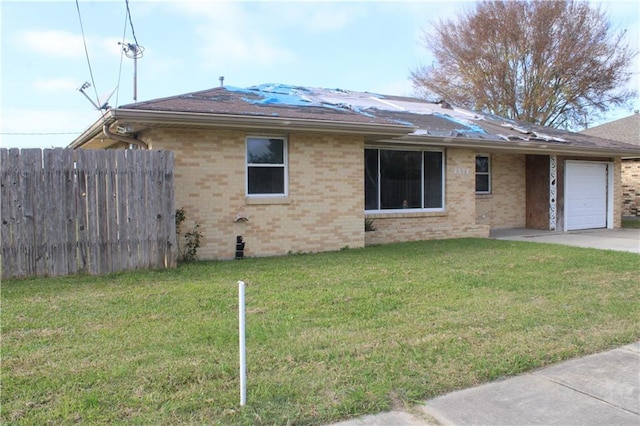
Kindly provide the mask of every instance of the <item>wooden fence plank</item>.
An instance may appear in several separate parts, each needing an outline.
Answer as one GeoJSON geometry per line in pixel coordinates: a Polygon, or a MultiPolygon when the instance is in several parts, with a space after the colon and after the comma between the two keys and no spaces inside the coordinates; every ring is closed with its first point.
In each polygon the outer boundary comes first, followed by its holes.
{"type": "Polygon", "coordinates": [[[140,247],[137,232],[138,228],[136,222],[139,215],[139,201],[138,197],[140,190],[140,184],[138,180],[138,174],[137,170],[140,166],[136,162],[136,150],[127,151],[127,162],[128,166],[127,173],[127,179],[129,190],[127,194],[127,226],[129,249],[129,268],[134,269],[139,263],[139,251],[140,247]]]}
{"type": "Polygon", "coordinates": [[[108,240],[109,236],[109,225],[110,215],[108,214],[109,208],[109,193],[108,164],[111,151],[106,151],[106,155],[100,155],[96,156],[97,172],[97,199],[96,222],[98,226],[98,238],[97,240],[99,261],[100,265],[98,269],[101,273],[109,273],[113,272],[111,257],[110,245],[108,240]]]}
{"type": "Polygon", "coordinates": [[[159,173],[157,168],[158,156],[149,156],[148,171],[148,200],[149,209],[146,226],[147,228],[147,238],[149,246],[149,264],[157,264],[159,250],[158,241],[160,230],[158,224],[162,216],[159,207],[159,196],[158,191],[160,182],[159,173]]]}
{"type": "Polygon", "coordinates": [[[107,170],[106,174],[108,191],[107,196],[108,208],[107,212],[108,216],[108,242],[110,265],[111,272],[116,272],[124,270],[121,266],[119,256],[118,225],[117,184],[117,175],[119,172],[118,168],[116,151],[110,150],[110,155],[108,159],[107,170]]]}
{"type": "Polygon", "coordinates": [[[174,166],[174,155],[172,151],[164,151],[162,154],[162,163],[160,167],[162,179],[162,185],[160,190],[163,219],[161,222],[162,226],[161,230],[163,242],[162,256],[160,260],[161,264],[166,268],[172,268],[176,266],[176,249],[175,210],[173,172],[174,166]]]}
{"type": "Polygon", "coordinates": [[[78,188],[76,200],[77,241],[78,259],[78,272],[89,272],[89,260],[90,240],[88,214],[88,187],[87,172],[85,168],[87,150],[77,150],[76,166],[77,184],[78,188]]]}
{"type": "Polygon", "coordinates": [[[47,267],[48,275],[54,276],[72,274],[78,271],[77,253],[76,216],[75,206],[76,202],[76,184],[74,162],[74,151],[65,149],[58,148],[51,150],[44,150],[45,192],[43,198],[49,210],[46,221],[48,256],[47,267]]]}
{"type": "Polygon", "coordinates": [[[21,185],[22,175],[21,171],[22,167],[22,162],[20,154],[20,149],[10,149],[9,156],[9,161],[11,165],[12,176],[11,177],[12,191],[10,205],[10,214],[12,222],[12,233],[13,237],[12,242],[12,251],[14,267],[12,277],[24,277],[24,258],[22,254],[23,226],[23,214],[21,205],[22,199],[22,190],[21,185]]]}
{"type": "Polygon", "coordinates": [[[132,151],[123,149],[124,155],[119,184],[120,215],[122,218],[120,225],[121,237],[126,244],[126,248],[121,255],[123,265],[128,269],[133,269],[135,266],[134,259],[136,259],[132,221],[132,211],[133,206],[130,200],[130,194],[134,191],[134,187],[132,183],[133,177],[132,175],[134,166],[132,158],[132,151]]]}
{"type": "Polygon", "coordinates": [[[44,150],[44,157],[45,189],[44,201],[48,207],[45,230],[47,245],[47,275],[52,276],[64,275],[68,272],[66,269],[66,257],[65,248],[61,236],[61,231],[60,226],[63,219],[61,205],[62,199],[62,193],[61,189],[64,184],[61,177],[62,172],[61,157],[53,150],[44,150]]]}
{"type": "Polygon", "coordinates": [[[137,188],[134,195],[137,200],[133,203],[137,209],[133,213],[135,230],[134,231],[138,247],[136,264],[141,268],[147,268],[148,264],[148,244],[146,232],[146,218],[148,217],[147,204],[147,169],[147,161],[148,157],[144,156],[142,152],[137,150],[133,152],[134,163],[136,164],[135,175],[135,180],[137,188]]]}
{"type": "Polygon", "coordinates": [[[85,172],[86,186],[87,232],[88,270],[90,274],[99,274],[100,269],[99,244],[99,229],[97,212],[98,208],[97,206],[98,200],[97,189],[98,185],[97,158],[94,151],[88,150],[82,156],[83,163],[77,165],[85,172]]]}
{"type": "Polygon", "coordinates": [[[66,268],[69,274],[73,274],[79,272],[79,267],[78,256],[79,256],[77,244],[78,238],[77,232],[78,228],[77,203],[78,193],[77,180],[77,176],[74,157],[75,151],[69,149],[65,149],[60,152],[62,158],[61,163],[64,170],[64,190],[63,194],[64,204],[64,234],[67,257],[67,264],[66,268]]]}
{"type": "Polygon", "coordinates": [[[139,151],[135,150],[128,152],[128,159],[130,166],[128,173],[128,179],[130,190],[128,194],[128,223],[130,250],[130,268],[136,268],[140,263],[140,252],[141,248],[138,222],[144,211],[141,207],[141,194],[144,187],[141,180],[139,151]]]}
{"type": "Polygon", "coordinates": [[[47,270],[48,250],[47,246],[46,225],[46,216],[48,213],[49,206],[45,199],[45,175],[43,165],[44,158],[43,157],[44,152],[39,149],[35,149],[33,153],[33,170],[32,197],[33,235],[33,264],[34,270],[31,275],[45,275],[47,270]]]}
{"type": "Polygon", "coordinates": [[[27,221],[25,211],[24,212],[26,198],[29,196],[25,191],[26,184],[25,181],[28,181],[29,169],[29,163],[28,159],[25,155],[26,150],[22,150],[19,158],[18,197],[18,201],[16,206],[19,228],[18,247],[18,261],[20,266],[19,273],[21,277],[29,276],[29,270],[28,255],[26,247],[28,243],[29,228],[31,224],[27,221]]]}
{"type": "Polygon", "coordinates": [[[112,235],[115,235],[116,246],[115,247],[116,251],[113,256],[118,265],[119,270],[128,270],[128,248],[127,235],[125,230],[126,222],[126,202],[121,198],[126,192],[126,171],[127,166],[126,161],[126,150],[114,150],[117,170],[115,174],[115,179],[113,183],[114,187],[114,211],[116,219],[114,223],[112,235]]]}
{"type": "Polygon", "coordinates": [[[108,221],[107,238],[109,254],[110,272],[116,272],[124,270],[120,262],[119,252],[118,225],[117,182],[117,176],[119,172],[117,159],[117,151],[109,151],[106,174],[106,182],[108,190],[107,194],[107,208],[106,212],[108,221]]]}
{"type": "Polygon", "coordinates": [[[15,270],[15,253],[14,249],[15,245],[15,221],[12,215],[12,205],[14,201],[15,193],[15,177],[13,172],[14,168],[11,163],[9,150],[5,149],[0,149],[0,221],[1,227],[0,236],[2,243],[2,251],[0,254],[2,257],[2,276],[6,276],[15,270]]]}
{"type": "Polygon", "coordinates": [[[21,234],[22,234],[21,249],[25,276],[31,276],[36,275],[36,229],[37,225],[36,220],[37,201],[36,199],[37,189],[42,178],[42,151],[39,149],[24,149],[21,153],[21,192],[22,198],[20,208],[23,216],[21,234]]]}
{"type": "Polygon", "coordinates": [[[22,201],[22,190],[21,186],[22,176],[22,162],[19,149],[12,149],[10,153],[10,159],[14,161],[14,168],[13,172],[14,188],[11,207],[12,211],[12,216],[14,223],[14,257],[16,266],[15,273],[15,277],[22,277],[26,276],[24,272],[24,258],[22,254],[22,248],[23,234],[22,230],[23,226],[23,214],[21,205],[22,201]]]}
{"type": "Polygon", "coordinates": [[[12,150],[14,154],[12,157],[15,162],[14,178],[16,183],[12,208],[12,213],[15,223],[15,235],[14,240],[15,244],[16,276],[19,277],[26,277],[23,248],[24,242],[24,233],[23,228],[25,227],[23,209],[22,211],[23,193],[22,185],[23,177],[22,171],[23,167],[23,160],[19,149],[12,150]]]}
{"type": "Polygon", "coordinates": [[[145,201],[144,206],[145,212],[141,217],[142,221],[139,222],[143,251],[142,261],[146,269],[151,263],[152,255],[151,257],[152,247],[151,241],[153,230],[153,225],[154,203],[153,191],[152,156],[143,156],[142,164],[144,164],[142,171],[143,176],[142,176],[144,188],[143,192],[145,201]]]}

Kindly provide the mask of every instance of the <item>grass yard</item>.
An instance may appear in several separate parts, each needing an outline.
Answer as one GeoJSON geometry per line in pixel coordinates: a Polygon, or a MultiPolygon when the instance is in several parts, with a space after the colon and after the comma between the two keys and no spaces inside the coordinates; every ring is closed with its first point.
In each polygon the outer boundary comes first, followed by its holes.
{"type": "Polygon", "coordinates": [[[516,374],[548,364],[640,340],[640,289],[638,275],[640,257],[636,254],[530,243],[475,239],[462,239],[388,245],[321,254],[185,264],[176,270],[128,273],[99,277],[82,276],[2,282],[2,423],[29,424],[61,423],[208,424],[323,424],[358,415],[400,408],[448,391],[516,374]],[[238,279],[247,281],[248,406],[239,407],[237,297],[238,279]]]}
{"type": "Polygon", "coordinates": [[[622,227],[625,228],[640,228],[640,218],[623,218],[622,221],[622,227]]]}

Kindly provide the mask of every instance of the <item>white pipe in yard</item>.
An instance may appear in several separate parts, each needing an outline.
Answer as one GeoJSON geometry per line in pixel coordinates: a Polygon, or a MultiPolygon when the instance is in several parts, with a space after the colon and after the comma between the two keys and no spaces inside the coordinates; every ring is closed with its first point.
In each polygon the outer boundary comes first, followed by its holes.
{"type": "Polygon", "coordinates": [[[239,299],[239,335],[240,379],[240,405],[242,406],[246,405],[246,354],[245,331],[245,283],[242,281],[238,281],[239,299]]]}

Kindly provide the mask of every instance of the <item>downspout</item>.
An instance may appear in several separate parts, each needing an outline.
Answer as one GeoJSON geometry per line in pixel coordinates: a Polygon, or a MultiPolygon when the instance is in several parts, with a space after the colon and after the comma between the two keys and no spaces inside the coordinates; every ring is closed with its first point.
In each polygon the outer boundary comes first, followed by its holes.
{"type": "Polygon", "coordinates": [[[106,137],[110,139],[117,140],[130,144],[138,146],[144,149],[148,149],[148,145],[143,141],[135,138],[117,134],[113,133],[109,130],[109,125],[105,124],[103,127],[103,132],[106,137]]]}

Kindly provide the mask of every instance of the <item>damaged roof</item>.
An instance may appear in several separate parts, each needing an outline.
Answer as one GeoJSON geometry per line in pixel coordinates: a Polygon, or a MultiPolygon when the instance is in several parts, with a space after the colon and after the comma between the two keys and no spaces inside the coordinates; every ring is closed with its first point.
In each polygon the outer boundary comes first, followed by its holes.
{"type": "MultiPolygon", "coordinates": [[[[118,112],[169,113],[215,117],[219,120],[225,117],[252,117],[267,122],[276,119],[287,119],[323,123],[327,126],[333,123],[351,124],[360,128],[386,128],[388,137],[392,132],[394,139],[417,141],[430,141],[439,140],[450,144],[454,141],[466,143],[476,141],[480,146],[483,141],[495,146],[511,146],[564,147],[565,151],[571,147],[598,151],[628,151],[632,148],[627,144],[588,135],[517,122],[508,119],[454,107],[445,102],[435,103],[416,98],[334,89],[312,88],[279,84],[264,84],[247,88],[221,87],[169,97],[129,104],[110,110],[112,118],[118,117],[118,112]]],[[[86,132],[69,146],[75,147],[82,146],[81,139],[86,136],[86,132]]]]}

